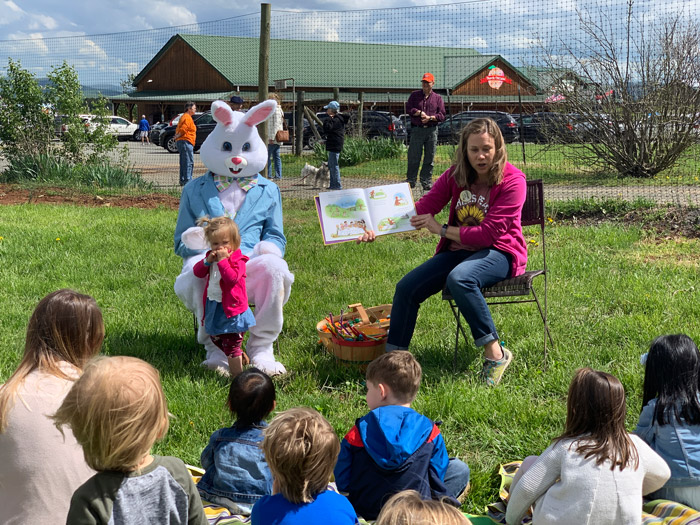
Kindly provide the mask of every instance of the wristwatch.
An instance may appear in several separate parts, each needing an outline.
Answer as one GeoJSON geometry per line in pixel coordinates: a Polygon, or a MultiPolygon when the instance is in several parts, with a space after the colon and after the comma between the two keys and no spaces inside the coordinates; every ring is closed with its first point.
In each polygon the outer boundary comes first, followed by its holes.
{"type": "Polygon", "coordinates": [[[443,224],[440,231],[440,237],[445,238],[446,236],[448,225],[449,224],[443,224]]]}

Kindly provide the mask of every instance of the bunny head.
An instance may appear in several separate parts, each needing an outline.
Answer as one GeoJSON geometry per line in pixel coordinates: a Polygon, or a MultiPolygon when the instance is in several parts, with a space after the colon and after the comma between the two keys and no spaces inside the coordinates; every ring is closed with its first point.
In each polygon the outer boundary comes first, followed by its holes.
{"type": "Polygon", "coordinates": [[[211,107],[212,118],[217,122],[216,127],[203,143],[200,150],[200,157],[205,166],[213,173],[238,178],[252,176],[262,171],[268,161],[268,153],[267,146],[260,137],[256,125],[266,120],[276,109],[277,105],[276,101],[269,99],[255,106],[245,113],[231,110],[227,103],[216,100],[211,107]]]}

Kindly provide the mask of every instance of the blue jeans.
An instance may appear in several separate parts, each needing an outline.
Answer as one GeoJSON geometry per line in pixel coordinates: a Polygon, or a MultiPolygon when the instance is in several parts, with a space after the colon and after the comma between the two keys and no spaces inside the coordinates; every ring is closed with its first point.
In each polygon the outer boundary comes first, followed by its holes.
{"type": "Polygon", "coordinates": [[[280,152],[280,144],[268,144],[268,167],[267,165],[268,180],[271,176],[272,165],[274,162],[275,178],[278,179],[282,179],[282,168],[280,152]],[[270,162],[270,156],[273,159],[270,162]]]}
{"type": "Polygon", "coordinates": [[[407,180],[411,183],[415,183],[420,165],[421,161],[421,156],[423,156],[423,165],[420,174],[421,185],[426,186],[431,184],[434,162],[434,158],[437,142],[437,126],[428,128],[418,127],[412,127],[410,141],[408,149],[407,176],[407,180]]]}
{"type": "Polygon", "coordinates": [[[193,169],[193,145],[186,140],[178,140],[176,143],[179,154],[179,162],[180,166],[179,171],[179,182],[181,186],[183,186],[192,179],[193,169]]]}
{"type": "Polygon", "coordinates": [[[329,189],[334,190],[338,190],[343,188],[340,181],[339,158],[340,152],[334,152],[328,151],[328,165],[330,173],[330,184],[329,189]]]}
{"type": "Polygon", "coordinates": [[[460,311],[464,316],[471,330],[475,346],[479,347],[499,338],[489,308],[480,290],[508,277],[510,273],[511,256],[491,247],[475,252],[463,250],[441,252],[405,275],[397,284],[393,300],[389,333],[386,350],[407,349],[412,338],[420,304],[431,296],[440,292],[446,284],[460,311]]]}
{"type": "Polygon", "coordinates": [[[470,470],[467,464],[456,458],[450,458],[444,480],[445,485],[449,494],[456,498],[460,496],[465,490],[470,478],[470,470]]]}

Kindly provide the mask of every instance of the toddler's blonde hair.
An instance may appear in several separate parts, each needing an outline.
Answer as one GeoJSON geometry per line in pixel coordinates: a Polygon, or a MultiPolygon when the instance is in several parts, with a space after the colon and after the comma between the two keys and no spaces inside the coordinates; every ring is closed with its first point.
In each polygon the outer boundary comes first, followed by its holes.
{"type": "Polygon", "coordinates": [[[418,492],[411,490],[406,490],[393,495],[383,507],[376,521],[376,525],[471,525],[470,521],[455,507],[437,500],[423,500],[418,492]]]}
{"type": "Polygon", "coordinates": [[[53,418],[60,431],[64,425],[69,427],[82,447],[87,464],[96,471],[113,470],[123,472],[132,472],[149,453],[153,444],[164,436],[169,426],[167,404],[156,368],[135,357],[116,356],[112,357],[97,357],[88,363],[81,377],[76,381],[53,418]]]}
{"type": "Polygon", "coordinates": [[[328,484],[340,450],[339,440],[329,422],[315,410],[303,407],[288,409],[278,414],[264,431],[263,449],[266,460],[283,496],[292,503],[307,503],[313,501],[317,495],[325,490],[328,484]]]}
{"type": "Polygon", "coordinates": [[[197,220],[196,225],[203,227],[205,239],[210,243],[214,234],[220,230],[224,230],[228,231],[234,249],[240,248],[241,240],[239,230],[237,225],[229,216],[223,216],[212,218],[205,216],[197,220]]]}

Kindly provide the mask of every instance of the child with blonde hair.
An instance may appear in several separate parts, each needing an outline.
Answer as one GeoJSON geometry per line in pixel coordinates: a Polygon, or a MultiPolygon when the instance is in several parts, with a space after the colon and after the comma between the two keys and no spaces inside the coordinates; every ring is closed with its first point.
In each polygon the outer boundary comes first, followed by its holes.
{"type": "Polygon", "coordinates": [[[471,525],[470,521],[455,507],[437,500],[423,500],[419,493],[413,490],[406,490],[393,495],[383,507],[376,521],[376,525],[471,525]]]}
{"type": "Polygon", "coordinates": [[[293,525],[303,523],[307,525],[352,525],[359,522],[352,506],[344,496],[327,489],[340,446],[339,441],[332,427],[324,417],[313,409],[300,407],[282,412],[274,418],[264,432],[263,450],[274,479],[272,496],[265,496],[256,503],[252,510],[251,525],[293,525]]]}
{"type": "Polygon", "coordinates": [[[82,447],[86,461],[97,473],[76,490],[71,499],[67,522],[72,525],[95,524],[134,525],[144,523],[162,523],[200,525],[207,524],[200,497],[189,473],[183,462],[177,458],[151,455],[151,448],[156,441],[163,438],[169,426],[167,404],[160,382],[158,371],[146,362],[135,357],[97,357],[85,367],[83,375],[75,382],[54,417],[56,428],[69,427],[82,447]]]}
{"type": "Polygon", "coordinates": [[[637,436],[628,434],[625,427],[626,405],[624,388],[617,378],[607,373],[589,368],[578,369],[569,387],[565,429],[541,455],[527,457],[513,479],[506,514],[506,522],[510,525],[519,525],[529,508],[534,505],[533,522],[539,525],[558,524],[633,525],[641,523],[642,496],[662,487],[671,473],[665,461],[637,436]]]}
{"type": "Polygon", "coordinates": [[[213,343],[223,351],[228,360],[230,375],[235,376],[242,372],[243,360],[242,343],[245,332],[255,324],[255,318],[248,304],[245,267],[249,258],[241,253],[240,246],[241,242],[239,230],[235,222],[227,216],[212,218],[202,217],[196,224],[203,227],[205,237],[211,248],[202,260],[198,261],[193,268],[194,275],[200,278],[207,278],[203,296],[204,308],[204,316],[201,322],[213,343]]]}
{"type": "Polygon", "coordinates": [[[456,507],[461,506],[457,498],[464,493],[469,481],[469,467],[459,459],[448,457],[445,443],[438,427],[433,421],[410,407],[419,390],[422,373],[420,365],[410,352],[396,350],[382,355],[371,362],[366,370],[367,394],[366,399],[370,412],[358,420],[343,439],[335,471],[335,480],[339,491],[346,493],[357,513],[365,519],[376,519],[383,505],[394,493],[411,489],[418,491],[422,498],[444,500],[456,507]]]}

